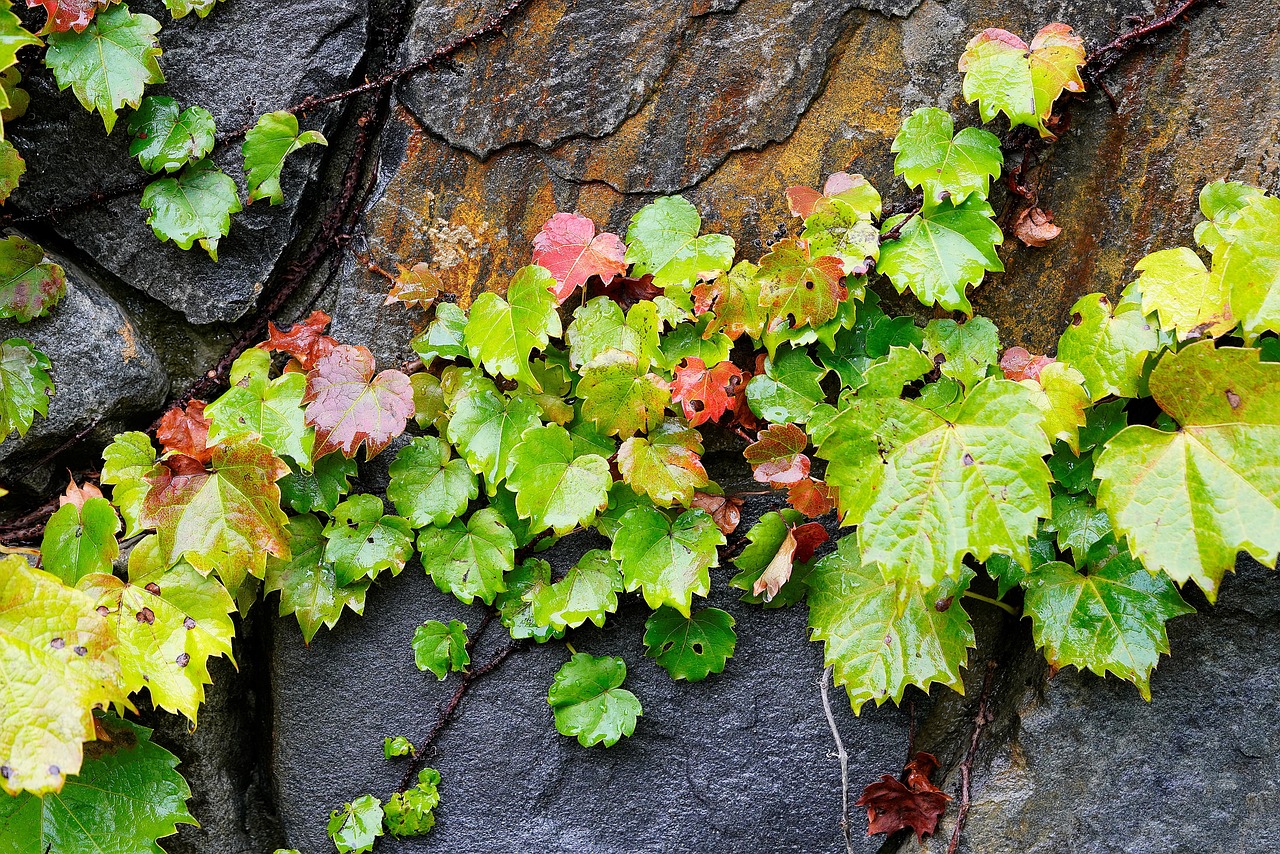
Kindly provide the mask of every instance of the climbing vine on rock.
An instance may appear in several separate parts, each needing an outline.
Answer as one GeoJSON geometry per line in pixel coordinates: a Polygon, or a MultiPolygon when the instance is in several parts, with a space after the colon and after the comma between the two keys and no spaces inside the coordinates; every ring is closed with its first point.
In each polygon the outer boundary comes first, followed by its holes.
{"type": "MultiPolygon", "coordinates": [[[[328,336],[328,316],[318,311],[235,358],[226,392],[169,410],[154,433],[121,433],[105,451],[100,488],[71,482],[37,550],[0,561],[0,666],[11,689],[0,724],[0,835],[39,840],[33,851],[81,851],[86,826],[99,852],[148,851],[190,817],[174,759],[125,718],[144,688],[153,704],[196,720],[213,658],[232,655],[233,616],[271,593],[308,640],[364,605],[370,585],[405,571],[424,571],[442,592],[489,609],[478,627],[427,616],[401,654],[459,689],[428,739],[386,738],[385,757],[409,766],[399,791],[360,795],[334,810],[327,830],[338,852],[371,851],[380,836],[428,833],[447,782],[421,758],[469,686],[525,643],[554,643],[588,622],[602,627],[630,596],[653,610],[636,645],[677,680],[707,680],[733,664],[735,619],[704,601],[727,563],[744,600],[769,608],[807,604],[812,638],[856,711],[938,684],[958,688],[975,638],[968,611],[1020,591],[1033,638],[1051,663],[1121,676],[1150,698],[1149,677],[1168,645],[1164,623],[1190,610],[1177,589],[1192,581],[1212,600],[1241,550],[1273,567],[1280,549],[1280,489],[1271,460],[1280,449],[1280,199],[1235,182],[1205,186],[1195,248],[1164,249],[1142,260],[1117,301],[1092,293],[1077,302],[1053,358],[1004,345],[993,322],[973,314],[969,295],[1001,266],[1003,235],[988,197],[1005,164],[999,138],[931,107],[909,115],[892,145],[895,174],[920,195],[915,208],[887,215],[880,192],[863,176],[837,172],[818,189],[791,188],[794,232],[754,261],[740,259],[732,236],[704,232],[697,207],[677,196],[639,207],[624,234],[611,234],[577,213],[557,213],[530,242],[531,263],[464,309],[442,299],[429,265],[400,267],[387,301],[424,316],[411,365],[379,366],[369,349],[328,336]],[[737,433],[756,481],[787,501],[744,532],[747,546],[731,551],[742,501],[712,481],[701,459],[708,430],[737,433]],[[958,316],[919,322],[885,313],[876,294],[887,286],[958,316]],[[590,529],[608,540],[559,574],[538,553],[590,529]],[[392,454],[386,497],[351,492],[359,461],[392,454]],[[492,659],[476,661],[474,643],[491,622],[512,638],[492,659]],[[818,519],[833,513],[847,531],[832,544],[818,519]],[[148,792],[144,814],[129,811],[141,788],[148,792]],[[54,702],[25,702],[36,687],[54,702]]],[[[48,3],[52,70],[109,124],[126,103],[139,164],[159,176],[142,197],[158,236],[215,252],[239,198],[233,181],[203,159],[217,140],[208,112],[141,93],[155,75],[154,22],[123,7],[48,3]],[[94,68],[86,48],[110,27],[124,56],[94,68]]],[[[1067,26],[1050,24],[1026,44],[1006,31],[984,30],[964,52],[964,93],[986,121],[1001,115],[1050,139],[1059,96],[1082,90],[1083,43],[1067,26]]],[[[626,663],[565,644],[565,661],[548,687],[548,725],[587,748],[605,749],[644,727],[643,699],[626,688],[626,663]]],[[[26,240],[0,242],[5,313],[22,320],[46,312],[64,288],[63,272],[26,240]]],[[[280,164],[294,149],[323,139],[279,113],[264,116],[243,143],[252,200],[280,198],[280,164]]],[[[6,429],[22,432],[46,403],[48,360],[13,340],[0,349],[0,393],[6,429]]],[[[171,6],[207,15],[212,3],[171,6]]]]}

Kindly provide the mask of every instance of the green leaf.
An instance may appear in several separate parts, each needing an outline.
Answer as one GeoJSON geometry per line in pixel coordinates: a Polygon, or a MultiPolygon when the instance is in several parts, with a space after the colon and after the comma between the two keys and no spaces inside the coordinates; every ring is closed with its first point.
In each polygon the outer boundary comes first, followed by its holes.
{"type": "Polygon", "coordinates": [[[422,564],[441,591],[454,594],[462,602],[470,604],[477,596],[488,605],[493,603],[497,595],[507,588],[503,575],[514,569],[515,537],[499,513],[490,507],[474,512],[465,524],[459,519],[444,527],[426,527],[419,533],[417,544],[422,564]]]}
{"type": "Polygon", "coordinates": [[[383,835],[382,825],[384,814],[380,800],[370,795],[366,794],[332,812],[327,827],[327,831],[339,854],[363,854],[371,851],[378,837],[383,835]]]}
{"type": "Polygon", "coordinates": [[[793,327],[817,326],[835,317],[840,303],[850,296],[843,282],[844,271],[841,259],[835,256],[812,256],[809,245],[805,240],[786,239],[778,242],[761,258],[757,277],[760,282],[762,302],[769,311],[772,327],[780,326],[785,318],[792,317],[793,327]]]}
{"type": "Polygon", "coordinates": [[[417,785],[407,791],[394,793],[386,804],[384,819],[387,831],[396,837],[419,836],[424,835],[432,829],[435,823],[433,811],[440,801],[438,790],[441,780],[439,772],[432,768],[424,768],[419,772],[417,785]]]}
{"type": "Polygon", "coordinates": [[[72,587],[83,577],[92,573],[110,573],[114,561],[119,554],[119,546],[116,537],[121,525],[114,509],[104,497],[90,497],[80,507],[74,502],[65,503],[51,516],[46,524],[40,547],[42,567],[72,587]]]}
{"type": "Polygon", "coordinates": [[[936,587],[926,588],[913,579],[889,580],[875,564],[862,561],[853,535],[839,540],[836,552],[817,562],[809,581],[809,619],[812,640],[824,642],[824,663],[832,668],[834,680],[845,687],[856,714],[872,699],[879,705],[891,699],[899,703],[908,684],[927,691],[936,682],[963,691],[961,668],[967,665],[968,649],[975,646],[975,634],[960,599],[973,574],[965,568],[957,579],[947,579],[936,587]]]}
{"type": "Polygon", "coordinates": [[[197,240],[215,262],[219,240],[230,232],[230,215],[242,210],[234,181],[208,159],[188,165],[175,177],[162,178],[148,185],[142,194],[141,207],[149,212],[147,221],[160,241],[172,240],[179,247],[187,251],[197,240]]]}
{"type": "MultiPolygon", "coordinates": [[[[914,346],[899,347],[894,345],[885,356],[876,359],[866,366],[863,383],[856,391],[857,395],[864,398],[877,397],[898,398],[906,386],[921,379],[934,368],[934,361],[914,346]]],[[[920,404],[927,407],[926,394],[922,391],[920,404]]],[[[930,387],[941,387],[943,383],[935,383],[930,387]]]]}
{"type": "Polygon", "coordinates": [[[1162,328],[1176,330],[1180,340],[1205,337],[1216,338],[1230,331],[1236,325],[1229,306],[1225,282],[1219,277],[1212,276],[1199,256],[1192,249],[1181,247],[1157,252],[1145,256],[1134,268],[1140,273],[1139,279],[1125,288],[1125,297],[1140,298],[1143,315],[1156,314],[1162,328]]]}
{"type": "Polygon", "coordinates": [[[618,563],[604,550],[594,549],[585,553],[559,582],[533,590],[529,597],[534,623],[555,629],[576,628],[589,620],[599,627],[603,627],[607,614],[616,612],[618,605],[617,594],[623,590],[623,582],[618,563]]]}
{"type": "Polygon", "coordinates": [[[45,64],[54,75],[60,91],[70,87],[85,109],[101,113],[107,134],[111,134],[118,112],[123,106],[139,107],[146,85],[165,82],[157,59],[162,52],[156,37],[161,28],[159,22],[146,14],[133,14],[123,3],[100,11],[82,32],[68,31],[49,33],[45,64]]]}
{"type": "Polygon", "coordinates": [[[622,517],[610,553],[620,564],[627,591],[641,589],[646,602],[653,609],[667,604],[688,617],[693,595],[706,596],[710,589],[710,568],[719,565],[718,547],[725,544],[725,539],[710,515],[700,510],[685,511],[673,523],[662,511],[650,506],[639,506],[631,509],[622,517]]]}
{"type": "Polygon", "coordinates": [[[174,19],[179,19],[193,12],[200,18],[207,17],[220,0],[164,0],[165,6],[171,13],[174,19]]]}
{"type": "Polygon", "coordinates": [[[411,742],[404,736],[384,737],[384,758],[390,760],[395,758],[407,756],[416,754],[416,750],[411,742]]]}
{"type": "Polygon", "coordinates": [[[295,615],[306,643],[310,643],[322,625],[333,629],[346,607],[356,614],[363,614],[366,594],[371,582],[367,578],[344,586],[339,584],[336,572],[324,555],[326,541],[322,531],[323,523],[310,512],[289,518],[288,539],[290,554],[288,559],[268,558],[263,594],[280,591],[279,615],[295,615]]]}
{"type": "Polygon", "coordinates": [[[463,459],[450,459],[450,446],[436,437],[427,436],[415,438],[399,451],[389,470],[390,478],[386,493],[400,515],[416,528],[431,524],[442,526],[464,513],[470,501],[478,497],[478,482],[463,459]]]}
{"type": "Polygon", "coordinates": [[[1050,475],[1042,458],[1051,450],[1041,428],[1043,417],[1028,388],[994,376],[979,383],[951,419],[945,419],[911,401],[888,398],[857,399],[813,433],[821,457],[830,461],[825,480],[838,488],[844,525],[857,525],[863,558],[878,563],[887,577],[908,579],[930,588],[946,577],[959,578],[965,553],[984,561],[993,553],[1009,554],[1026,567],[1028,561],[1027,538],[1035,535],[1038,519],[1050,515],[1050,475]]]}
{"type": "Polygon", "coordinates": [[[1213,253],[1224,239],[1222,229],[1230,224],[1236,215],[1255,198],[1264,194],[1256,188],[1240,182],[1220,181],[1209,182],[1201,190],[1199,197],[1199,206],[1207,221],[1199,223],[1195,228],[1194,234],[1196,243],[1213,253]]]}
{"type": "Polygon", "coordinates": [[[147,96],[129,120],[127,130],[134,138],[129,147],[129,155],[138,157],[140,165],[147,173],[175,172],[189,162],[203,160],[213,149],[217,132],[213,117],[204,107],[192,106],[183,110],[175,99],[163,96],[147,96]]]}
{"type": "Polygon", "coordinates": [[[776,423],[804,423],[813,409],[824,397],[820,384],[827,370],[814,363],[805,349],[787,348],[774,358],[766,358],[763,373],[757,373],[747,384],[746,395],[751,411],[764,420],[776,423]]]}
{"type": "Polygon", "coordinates": [[[1091,497],[1076,495],[1054,495],[1052,502],[1052,517],[1043,524],[1045,532],[1056,533],[1056,543],[1059,550],[1064,551],[1070,550],[1074,563],[1083,567],[1090,549],[1105,537],[1113,533],[1106,511],[1097,507],[1091,497]]]}
{"type": "Polygon", "coordinates": [[[1214,348],[1212,341],[1202,341],[1162,358],[1151,377],[1151,395],[1160,408],[1178,423],[1173,433],[1141,425],[1127,427],[1108,442],[1097,460],[1098,504],[1107,511],[1117,533],[1127,538],[1131,552],[1152,572],[1164,571],[1179,584],[1194,579],[1212,603],[1224,573],[1234,568],[1238,551],[1246,551],[1264,564],[1274,566],[1280,547],[1280,473],[1275,464],[1275,449],[1280,446],[1280,364],[1261,362],[1256,349],[1214,348]]]}
{"type": "Polygon", "coordinates": [[[1072,308],[1072,321],[1060,338],[1057,350],[1058,359],[1080,370],[1092,400],[1096,401],[1110,394],[1120,397],[1138,397],[1142,392],[1143,369],[1147,356],[1159,347],[1158,332],[1148,321],[1138,303],[1131,301],[1120,301],[1113,313],[1110,301],[1102,294],[1089,294],[1079,299],[1072,308]]]}
{"type": "Polygon", "coordinates": [[[747,261],[740,261],[726,274],[717,277],[714,281],[701,283],[695,286],[692,293],[696,310],[701,316],[709,314],[711,318],[705,330],[705,334],[724,333],[733,341],[745,333],[754,338],[759,338],[766,322],[766,316],[760,296],[760,283],[756,278],[757,266],[747,261]]]}
{"type": "Polygon", "coordinates": [[[104,450],[101,483],[112,486],[111,496],[112,502],[118,508],[125,521],[124,537],[131,538],[140,533],[143,527],[140,523],[143,502],[150,488],[148,478],[157,474],[156,451],[148,435],[140,432],[127,432],[116,435],[110,445],[104,450]]]}
{"type": "Polygon", "coordinates": [[[339,453],[332,453],[321,457],[314,462],[314,471],[308,472],[291,466],[290,473],[279,482],[283,500],[296,512],[304,513],[318,511],[330,514],[350,488],[349,479],[357,475],[357,462],[339,453]]]}
{"type": "Polygon", "coordinates": [[[1026,591],[1024,610],[1031,619],[1034,640],[1054,666],[1072,665],[1104,676],[1109,672],[1134,683],[1145,700],[1151,701],[1149,678],[1161,654],[1170,652],[1164,623],[1171,618],[1194,611],[1183,601],[1170,579],[1162,574],[1153,575],[1127,554],[1119,553],[1099,566],[1090,566],[1086,575],[1063,562],[1051,562],[1036,569],[1024,584],[1026,591]]]}
{"type": "Polygon", "coordinates": [[[792,575],[772,598],[767,599],[762,595],[752,594],[755,583],[766,570],[783,545],[790,527],[801,524],[804,518],[802,514],[790,508],[764,513],[745,535],[749,543],[732,562],[740,570],[729,582],[731,587],[745,591],[742,600],[768,608],[779,608],[795,604],[803,599],[808,590],[802,573],[793,568],[792,575]]]}
{"type": "Polygon", "coordinates": [[[1055,138],[1045,125],[1057,98],[1063,91],[1084,92],[1084,84],[1079,72],[1087,60],[1082,40],[1065,24],[1051,23],[1038,32],[1029,46],[1014,34],[995,28],[986,29],[968,43],[958,66],[964,74],[963,94],[967,103],[977,102],[982,120],[989,123],[1001,111],[1009,118],[1011,126],[1026,125],[1037,129],[1043,138],[1055,138]]]}
{"type": "Polygon", "coordinates": [[[618,451],[617,464],[624,480],[637,493],[646,495],[658,506],[689,505],[696,490],[708,485],[709,481],[700,459],[703,448],[698,430],[685,427],[677,419],[668,419],[647,437],[636,436],[626,440],[618,451]]]}
{"type": "Polygon", "coordinates": [[[820,199],[806,218],[800,237],[808,243],[811,257],[833,256],[840,259],[844,275],[859,277],[846,282],[854,299],[862,299],[865,294],[865,275],[879,258],[880,234],[872,219],[881,216],[882,204],[878,191],[860,175],[847,176],[852,183],[849,188],[833,197],[820,199]]]}
{"type": "Polygon", "coordinates": [[[948,310],[961,311],[971,315],[973,310],[965,291],[966,287],[979,285],[987,271],[999,272],[1005,269],[994,248],[1004,242],[999,226],[995,223],[993,210],[985,200],[973,195],[957,206],[948,200],[926,208],[903,224],[898,239],[884,241],[877,270],[886,275],[900,294],[910,289],[924,305],[937,304],[948,310]]]}
{"type": "Polygon", "coordinates": [[[604,434],[625,439],[639,432],[655,430],[662,422],[671,399],[669,382],[643,369],[633,355],[612,349],[585,366],[577,390],[582,402],[582,417],[594,424],[604,434]]]}
{"type": "Polygon", "coordinates": [[[435,306],[435,317],[425,330],[413,338],[411,345],[425,365],[429,366],[434,359],[452,360],[460,358],[468,358],[469,354],[465,342],[465,332],[467,321],[467,315],[465,311],[454,304],[442,301],[435,306]]]}
{"type": "Polygon", "coordinates": [[[327,139],[318,131],[299,132],[297,116],[285,111],[263,114],[246,136],[242,147],[245,169],[248,175],[249,204],[266,197],[273,206],[284,202],[280,180],[286,157],[306,145],[314,143],[327,146],[327,139]]]}
{"type": "Polygon", "coordinates": [[[335,508],[330,521],[323,531],[327,541],[324,551],[325,560],[332,564],[339,584],[345,586],[366,578],[373,579],[383,570],[390,570],[393,575],[398,575],[413,552],[413,529],[406,520],[398,516],[384,515],[383,500],[377,496],[361,494],[350,497],[335,508]]]}
{"type": "Polygon", "coordinates": [[[47,416],[50,396],[54,393],[54,385],[49,376],[51,365],[47,357],[24,339],[12,338],[0,344],[0,441],[15,432],[24,436],[31,426],[35,415],[47,416]]]}
{"type": "Polygon", "coordinates": [[[1086,423],[1090,400],[1083,374],[1070,365],[1060,362],[1053,362],[1041,369],[1038,381],[1029,379],[1021,381],[1024,386],[1032,390],[1034,399],[1045,415],[1043,430],[1051,440],[1063,440],[1074,452],[1079,450],[1080,430],[1086,423]]]}
{"type": "Polygon", "coordinates": [[[538,643],[563,636],[565,630],[538,623],[533,617],[532,600],[538,597],[540,591],[550,585],[551,567],[545,560],[531,558],[525,560],[520,567],[508,573],[506,577],[507,589],[496,597],[494,604],[499,610],[500,618],[514,640],[531,638],[538,643]]]}
{"type": "MultiPolygon", "coordinates": [[[[205,686],[213,682],[207,668],[208,658],[222,656],[233,658],[232,641],[235,631],[230,615],[236,607],[229,593],[215,580],[205,578],[183,561],[167,572],[156,565],[157,570],[138,583],[128,584],[108,574],[87,575],[80,581],[79,588],[94,599],[97,610],[116,626],[122,685],[130,694],[147,688],[153,705],[186,716],[195,727],[199,707],[205,699],[205,686]]],[[[159,553],[151,546],[151,555],[159,553]]]]}
{"type": "Polygon", "coordinates": [[[660,358],[660,333],[664,324],[658,315],[657,306],[652,301],[644,300],[635,303],[624,316],[621,307],[610,298],[601,296],[592,299],[574,311],[574,319],[567,328],[566,337],[569,347],[569,360],[572,367],[578,369],[610,349],[619,350],[635,356],[642,367],[647,369],[651,362],[660,358]]]}
{"type": "Polygon", "coordinates": [[[736,645],[735,619],[725,611],[715,608],[704,608],[686,617],[671,608],[663,607],[652,614],[646,621],[644,639],[647,656],[651,657],[676,680],[700,681],[711,674],[722,672],[736,645]]]}
{"type": "MultiPolygon", "coordinates": [[[[25,161],[15,147],[8,140],[0,139],[0,203],[4,202],[18,186],[21,178],[26,173],[26,165],[25,161]]],[[[7,115],[7,111],[3,114],[7,115]]]]}
{"type": "Polygon", "coordinates": [[[78,775],[70,778],[60,792],[51,792],[42,799],[30,794],[0,800],[0,839],[7,840],[6,850],[21,854],[165,854],[157,840],[175,835],[179,824],[198,825],[185,806],[192,791],[176,769],[178,758],[150,740],[151,730],[109,715],[98,719],[111,740],[91,742],[86,749],[86,760],[78,775]]]}
{"type": "Polygon", "coordinates": [[[1222,230],[1225,240],[1214,248],[1212,281],[1221,283],[1221,289],[1230,294],[1230,311],[1240,323],[1246,342],[1251,342],[1265,331],[1280,331],[1280,197],[1258,196],[1249,200],[1222,230]]]}
{"type": "Polygon", "coordinates": [[[532,351],[546,347],[551,337],[560,337],[562,330],[555,298],[551,291],[557,285],[550,271],[535,265],[529,265],[519,270],[509,286],[506,300],[491,291],[481,294],[472,304],[465,331],[465,340],[472,362],[483,365],[488,373],[524,382],[536,391],[542,391],[541,385],[530,371],[529,360],[532,351]]]}
{"type": "Polygon", "coordinates": [[[256,438],[278,455],[289,458],[301,466],[310,466],[314,435],[305,422],[303,403],[306,387],[306,374],[290,371],[272,381],[269,377],[271,361],[269,352],[254,347],[240,355],[232,365],[230,373],[231,387],[204,410],[204,417],[210,420],[207,444],[211,446],[229,443],[245,438],[256,438]]]}
{"type": "Polygon", "coordinates": [[[465,623],[452,619],[447,625],[439,621],[430,620],[416,628],[412,642],[416,666],[423,671],[430,671],[443,681],[448,672],[463,672],[470,662],[465,623]]]}
{"type": "Polygon", "coordinates": [[[30,567],[22,556],[11,555],[0,561],[0,684],[4,685],[5,712],[0,718],[0,765],[8,768],[0,783],[11,796],[27,790],[37,796],[62,789],[65,778],[81,771],[82,743],[94,739],[93,707],[127,703],[119,682],[119,667],[115,654],[115,635],[110,622],[96,612],[94,600],[82,592],[65,586],[53,575],[30,567]],[[41,702],[26,702],[24,698],[38,698],[41,702]]]}
{"type": "Polygon", "coordinates": [[[432,374],[420,371],[409,376],[413,394],[414,406],[414,418],[421,429],[436,428],[442,436],[446,433],[448,422],[447,405],[439,378],[432,374]]]}
{"type": "Polygon", "coordinates": [[[984,563],[987,573],[997,582],[999,598],[1003,598],[1008,592],[1026,582],[1027,578],[1040,566],[1058,560],[1058,554],[1053,534],[1042,529],[1035,537],[1029,540],[1029,547],[1031,559],[1029,568],[1025,568],[1007,555],[995,554],[984,563]]]}
{"type": "Polygon", "coordinates": [[[637,277],[652,273],[654,285],[662,288],[691,286],[700,280],[714,279],[731,268],[736,247],[732,238],[722,234],[700,235],[701,219],[695,207],[681,196],[660,198],[644,206],[632,217],[626,236],[627,247],[625,262],[633,265],[632,276],[637,277]]]}
{"type": "Polygon", "coordinates": [[[511,472],[508,479],[510,487],[516,494],[516,507],[520,517],[530,519],[530,530],[539,532],[549,527],[557,534],[564,534],[578,526],[589,524],[598,512],[606,508],[612,478],[608,462],[597,454],[576,455],[569,432],[556,424],[527,430],[511,455],[511,472]]]}
{"type": "Polygon", "coordinates": [[[977,316],[962,324],[946,319],[930,321],[924,331],[924,352],[936,360],[940,356],[944,358],[939,367],[941,374],[962,383],[966,391],[970,390],[986,377],[990,369],[998,364],[1000,344],[998,329],[994,323],[985,317],[977,316]]]}
{"type": "Polygon", "coordinates": [[[641,704],[632,692],[621,688],[626,676],[626,663],[619,657],[595,657],[585,653],[577,653],[557,671],[548,694],[548,701],[553,711],[557,731],[566,736],[575,736],[584,748],[601,743],[606,747],[616,744],[622,737],[631,735],[642,712],[641,704]]]}
{"type": "Polygon", "coordinates": [[[732,343],[731,339],[723,333],[709,331],[713,318],[705,313],[693,323],[681,323],[675,326],[669,334],[663,335],[659,363],[664,370],[670,371],[680,364],[685,358],[699,358],[707,365],[716,365],[728,359],[732,343]]]}
{"type": "Polygon", "coordinates": [[[12,11],[11,3],[6,2],[0,10],[0,69],[7,69],[17,63],[17,52],[25,46],[42,44],[41,39],[24,29],[20,18],[12,11]]]}
{"type": "Polygon", "coordinates": [[[525,431],[541,425],[540,411],[535,402],[521,394],[503,395],[487,378],[480,378],[465,385],[453,402],[453,414],[447,427],[448,439],[463,456],[474,473],[484,476],[488,494],[492,495],[497,486],[510,473],[510,454],[525,431]]]}
{"type": "Polygon", "coordinates": [[[932,205],[948,200],[958,204],[974,194],[985,200],[989,194],[990,179],[999,177],[1003,160],[999,139],[988,131],[978,128],[965,128],[955,135],[953,119],[947,111],[930,107],[915,110],[894,139],[891,150],[897,154],[894,165],[895,175],[902,176],[909,187],[922,189],[926,201],[932,205]]]}
{"type": "Polygon", "coordinates": [[[275,482],[289,469],[264,446],[253,442],[241,442],[234,445],[214,447],[210,471],[189,468],[191,457],[175,456],[161,466],[150,480],[152,487],[144,500],[140,525],[157,529],[162,555],[171,565],[184,557],[204,575],[216,570],[234,596],[247,575],[263,578],[268,555],[284,558],[289,555],[284,527],[287,520],[279,505],[281,495],[275,482]]]}
{"type": "Polygon", "coordinates": [[[44,315],[63,298],[66,292],[65,272],[60,265],[46,261],[43,248],[21,237],[14,236],[0,239],[0,318],[12,318],[21,324],[44,315]]]}

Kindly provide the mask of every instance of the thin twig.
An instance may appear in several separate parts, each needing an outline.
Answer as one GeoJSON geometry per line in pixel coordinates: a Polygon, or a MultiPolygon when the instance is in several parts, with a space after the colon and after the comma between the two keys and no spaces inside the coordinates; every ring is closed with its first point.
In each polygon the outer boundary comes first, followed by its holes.
{"type": "Polygon", "coordinates": [[[1091,82],[1096,82],[1097,78],[1111,69],[1140,44],[1142,40],[1172,26],[1202,0],[1182,0],[1173,9],[1162,15],[1157,15],[1146,21],[1092,52],[1086,60],[1085,72],[1091,82]]]}
{"type": "Polygon", "coordinates": [[[980,696],[969,747],[961,766],[961,803],[946,854],[956,854],[965,822],[969,811],[971,798],[970,779],[981,734],[989,720],[988,703],[997,667],[997,660],[989,659],[980,696]]]}
{"type": "Polygon", "coordinates": [[[828,688],[832,678],[832,667],[828,665],[818,680],[823,706],[824,713],[835,743],[841,770],[842,809],[840,823],[841,830],[848,854],[853,854],[853,849],[850,830],[848,756],[834,718],[830,702],[828,688]]]}

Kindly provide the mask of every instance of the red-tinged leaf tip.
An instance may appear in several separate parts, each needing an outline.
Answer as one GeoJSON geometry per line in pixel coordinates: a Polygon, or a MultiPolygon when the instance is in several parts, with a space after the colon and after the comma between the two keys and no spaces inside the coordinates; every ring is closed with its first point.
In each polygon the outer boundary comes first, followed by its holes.
{"type": "Polygon", "coordinates": [[[1021,346],[1016,346],[1007,349],[1001,357],[999,364],[1007,380],[1020,381],[1027,379],[1038,380],[1042,369],[1056,360],[1042,355],[1034,355],[1021,346]]]}
{"type": "Polygon", "coordinates": [[[626,249],[622,240],[616,235],[606,232],[597,235],[591,218],[572,213],[557,213],[548,220],[533,241],[533,263],[541,266],[550,271],[557,284],[553,291],[559,304],[563,304],[574,291],[592,276],[597,276],[606,287],[615,277],[624,275],[627,268],[624,258],[626,249]]]}
{"type": "Polygon", "coordinates": [[[754,479],[777,488],[798,482],[809,477],[810,461],[803,453],[808,444],[808,437],[802,429],[793,424],[772,425],[758,435],[758,439],[744,450],[744,457],[752,466],[754,479]]]}
{"type": "Polygon", "coordinates": [[[968,52],[988,43],[996,43],[1002,48],[1016,51],[1029,52],[1030,48],[1019,36],[1001,28],[987,28],[971,39],[966,46],[966,54],[962,56],[959,65],[959,71],[968,71],[968,52]]]}
{"type": "Polygon", "coordinates": [[[338,345],[308,373],[306,393],[304,397],[306,422],[316,428],[314,455],[315,459],[337,450],[350,459],[363,443],[367,459],[374,457],[405,430],[407,419],[415,413],[410,379],[399,370],[385,370],[374,376],[376,365],[372,353],[363,346],[338,345]]]}
{"type": "Polygon", "coordinates": [[[919,753],[904,768],[905,784],[889,775],[882,775],[880,780],[867,786],[856,804],[867,808],[869,825],[868,835],[891,834],[910,827],[915,833],[919,843],[924,836],[935,834],[939,820],[951,798],[934,785],[929,779],[937,767],[937,759],[928,753],[919,753]]]}
{"type": "Polygon", "coordinates": [[[823,189],[823,195],[828,198],[833,198],[848,190],[855,188],[865,180],[851,175],[847,172],[839,171],[828,176],[823,189]]]}
{"type": "Polygon", "coordinates": [[[673,400],[680,402],[686,418],[691,426],[697,426],[708,421],[718,420],[733,407],[733,400],[738,388],[745,385],[744,373],[729,361],[724,361],[709,370],[700,358],[690,357],[674,370],[675,377],[671,387],[673,400]]]}
{"type": "Polygon", "coordinates": [[[817,203],[823,198],[823,194],[809,187],[795,186],[788,188],[786,192],[790,210],[793,215],[803,219],[811,215],[817,203]]]}
{"type": "Polygon", "coordinates": [[[331,352],[339,342],[323,333],[332,319],[322,311],[315,310],[305,319],[294,324],[286,331],[282,331],[273,323],[269,323],[269,333],[268,340],[257,346],[270,351],[287,353],[299,362],[304,370],[311,370],[319,360],[331,352]]]}
{"type": "Polygon", "coordinates": [[[98,10],[119,0],[26,0],[29,8],[43,7],[49,16],[44,31],[49,32],[64,32],[68,30],[83,31],[90,23],[98,10]]]}
{"type": "Polygon", "coordinates": [[[212,422],[203,415],[206,403],[198,400],[191,400],[183,407],[175,406],[168,410],[162,418],[156,432],[156,437],[166,453],[186,455],[204,464],[210,460],[211,452],[208,446],[208,433],[212,422]]]}

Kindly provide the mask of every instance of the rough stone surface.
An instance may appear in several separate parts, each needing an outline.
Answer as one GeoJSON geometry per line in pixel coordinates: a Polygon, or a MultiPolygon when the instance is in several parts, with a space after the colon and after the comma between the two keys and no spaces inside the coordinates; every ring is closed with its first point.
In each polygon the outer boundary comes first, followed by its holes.
{"type": "Polygon", "coordinates": [[[0,340],[22,337],[51,358],[55,388],[47,419],[37,416],[27,435],[0,443],[0,482],[40,489],[48,483],[48,470],[35,465],[41,458],[84,431],[88,440],[103,441],[127,424],[131,416],[149,412],[164,402],[169,382],[158,356],[132,319],[85,271],[59,255],[49,256],[67,271],[67,295],[47,316],[21,325],[13,321],[0,321],[0,340]]]}
{"type": "MultiPolygon", "coordinates": [[[[232,131],[254,121],[259,114],[289,106],[312,94],[324,95],[344,89],[364,53],[366,0],[291,0],[269,3],[227,0],[203,20],[193,15],[174,22],[158,0],[130,4],[133,11],[149,13],[164,25],[160,38],[166,83],[147,90],[210,109],[221,132],[232,131]]],[[[273,208],[260,201],[234,217],[231,232],[219,245],[219,263],[214,264],[198,246],[186,252],[169,243],[160,245],[152,233],[135,192],[60,220],[57,233],[120,279],[180,311],[193,323],[236,320],[251,308],[299,225],[299,204],[308,177],[323,155],[323,148],[314,145],[290,159],[284,174],[285,204],[273,208]]],[[[32,102],[27,118],[14,125],[11,138],[27,159],[28,173],[11,204],[34,212],[57,206],[99,190],[122,187],[144,180],[147,175],[128,156],[127,111],[123,112],[110,138],[104,135],[101,119],[81,109],[70,90],[58,93],[52,78],[40,74],[29,79],[32,102]],[[94,168],[82,172],[68,165],[91,162],[94,168]]],[[[216,150],[213,160],[235,179],[246,197],[239,140],[216,150]]],[[[302,126],[331,130],[339,110],[331,108],[305,118],[302,126]]]]}

